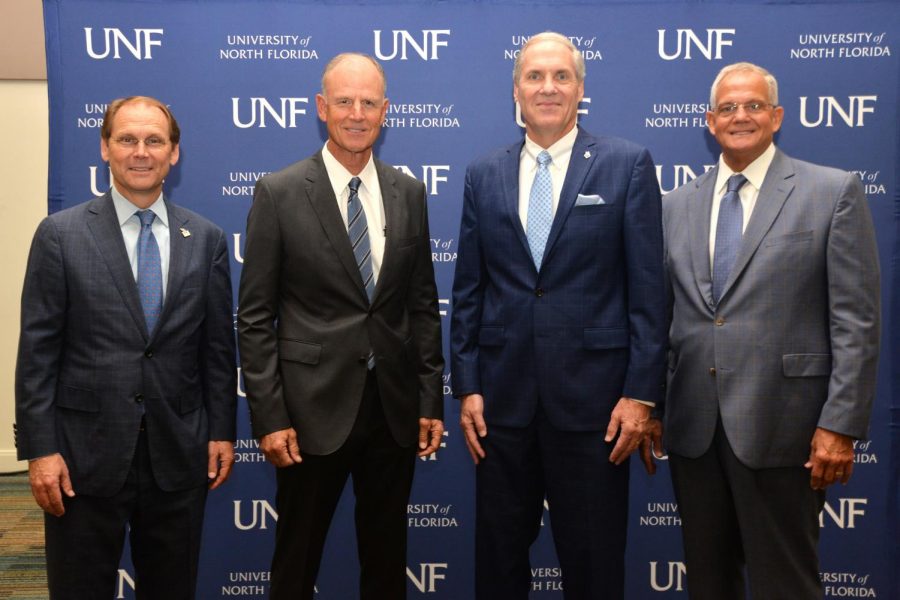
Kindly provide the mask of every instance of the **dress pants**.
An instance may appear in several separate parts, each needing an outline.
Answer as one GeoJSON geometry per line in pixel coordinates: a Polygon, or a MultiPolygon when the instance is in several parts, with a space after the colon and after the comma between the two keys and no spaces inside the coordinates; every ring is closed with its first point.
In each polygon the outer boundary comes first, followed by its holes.
{"type": "Polygon", "coordinates": [[[481,600],[526,600],[531,588],[530,547],[539,534],[545,495],[548,501],[553,538],[562,573],[565,600],[621,600],[624,596],[624,559],[626,534],[629,463],[614,466],[608,459],[612,445],[604,442],[604,431],[576,432],[555,430],[540,410],[532,424],[522,429],[488,425],[488,436],[481,441],[487,457],[476,467],[476,550],[475,565],[476,599],[481,600]]]}
{"type": "Polygon", "coordinates": [[[819,513],[824,506],[825,492],[811,489],[809,471],[802,466],[760,469],[752,469],[741,463],[734,453],[719,420],[711,447],[699,458],[686,458],[670,453],[670,465],[676,499],[681,517],[689,597],[693,600],[743,600],[745,596],[745,566],[752,600],[816,600],[823,597],[816,550],[819,534],[819,513]]]}
{"type": "Polygon", "coordinates": [[[328,529],[348,476],[352,476],[355,499],[355,520],[360,570],[360,600],[403,600],[406,595],[407,503],[410,496],[417,446],[401,447],[396,443],[386,421],[377,389],[376,375],[373,369],[368,376],[358,416],[347,440],[334,454],[316,456],[303,453],[303,439],[299,440],[302,462],[293,466],[277,469],[277,486],[276,503],[279,518],[277,522],[271,572],[271,600],[312,600],[316,580],[328,529]]]}
{"type": "Polygon", "coordinates": [[[128,523],[132,560],[135,570],[135,595],[138,600],[191,600],[195,595],[202,527],[207,491],[206,485],[179,491],[164,491],[157,486],[153,476],[145,432],[142,428],[131,468],[122,490],[110,497],[94,497],[77,494],[72,498],[63,497],[66,513],[60,518],[44,513],[48,583],[51,600],[108,600],[116,596],[118,569],[128,523]]]}

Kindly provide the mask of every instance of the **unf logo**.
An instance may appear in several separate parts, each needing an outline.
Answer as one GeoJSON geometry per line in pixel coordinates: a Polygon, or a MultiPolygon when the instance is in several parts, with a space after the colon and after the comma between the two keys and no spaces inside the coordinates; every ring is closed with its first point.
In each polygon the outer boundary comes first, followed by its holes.
{"type": "Polygon", "coordinates": [[[819,521],[820,527],[825,527],[825,516],[827,515],[834,524],[841,529],[856,528],[856,518],[864,516],[865,512],[864,507],[868,503],[868,498],[839,498],[837,510],[826,500],[823,510],[819,513],[819,521]]]}
{"type": "Polygon", "coordinates": [[[245,518],[242,514],[242,501],[234,500],[234,524],[237,529],[244,531],[255,529],[259,529],[263,530],[268,529],[269,518],[273,521],[277,522],[278,518],[278,514],[268,501],[264,500],[252,500],[251,503],[249,518],[245,518]]]}
{"type": "Polygon", "coordinates": [[[241,116],[241,99],[233,96],[232,101],[233,124],[237,127],[246,129],[252,127],[266,128],[268,123],[274,122],[280,128],[296,128],[297,115],[305,115],[308,98],[304,97],[281,97],[274,104],[265,98],[259,97],[249,97],[249,114],[244,121],[241,116]]]}
{"type": "Polygon", "coordinates": [[[91,27],[84,28],[87,54],[92,58],[98,60],[109,57],[111,52],[114,59],[120,59],[122,55],[122,47],[135,58],[139,60],[147,60],[152,59],[152,47],[162,45],[161,37],[164,33],[164,29],[133,29],[133,39],[117,28],[103,28],[102,47],[102,52],[96,52],[91,27]]]}
{"type": "Polygon", "coordinates": [[[733,40],[727,36],[734,36],[736,29],[724,29],[712,28],[706,30],[705,41],[691,29],[675,29],[675,49],[673,53],[666,53],[666,29],[658,29],[658,53],[661,58],[669,61],[681,58],[685,60],[692,60],[692,49],[696,49],[707,60],[720,60],[722,56],[722,48],[726,46],[732,46],[733,40]]]}
{"type": "MultiPolygon", "coordinates": [[[[664,165],[655,165],[656,176],[659,183],[660,193],[664,195],[674,190],[699,176],[697,173],[690,165],[672,165],[670,169],[666,169],[664,174],[664,165]],[[672,183],[671,187],[666,188],[664,184],[664,180],[668,181],[670,172],[672,179],[672,183]]],[[[714,165],[703,165],[703,170],[700,174],[707,172],[716,166],[714,165]]]]}
{"type": "Polygon", "coordinates": [[[133,593],[135,589],[135,582],[133,577],[124,569],[119,568],[118,571],[116,593],[115,600],[122,600],[126,597],[125,595],[126,589],[130,589],[133,593]]]}
{"type": "MultiPolygon", "coordinates": [[[[428,194],[434,196],[438,195],[438,183],[448,182],[447,176],[441,174],[450,171],[450,165],[421,165],[422,177],[419,179],[426,184],[426,189],[428,194]]],[[[407,165],[398,165],[394,167],[400,171],[411,177],[416,178],[417,176],[407,165]]]]}
{"type": "Polygon", "coordinates": [[[817,118],[813,120],[808,119],[808,104],[807,97],[800,97],[800,115],[801,123],[804,127],[811,128],[818,127],[824,123],[826,127],[833,127],[835,115],[849,127],[863,127],[865,114],[875,112],[874,105],[877,101],[877,95],[859,95],[857,96],[848,96],[846,108],[838,99],[832,96],[819,96],[818,101],[817,118]]]}
{"type": "Polygon", "coordinates": [[[444,571],[448,568],[448,563],[420,563],[418,576],[408,566],[406,569],[407,576],[419,592],[424,593],[431,593],[437,591],[437,581],[447,579],[444,571]]]}
{"type": "Polygon", "coordinates": [[[374,53],[379,60],[393,60],[399,56],[400,60],[408,60],[408,53],[410,49],[423,60],[438,60],[438,48],[448,46],[447,39],[452,31],[448,29],[434,30],[422,30],[421,42],[407,30],[392,30],[391,35],[391,53],[385,53],[383,49],[381,30],[373,30],[374,36],[374,53]]]}
{"type": "Polygon", "coordinates": [[[684,562],[676,561],[669,561],[666,567],[658,568],[656,561],[650,561],[650,585],[653,590],[661,592],[672,590],[677,591],[684,591],[684,580],[686,572],[686,566],[684,562]],[[660,571],[666,571],[661,576],[660,571]]]}

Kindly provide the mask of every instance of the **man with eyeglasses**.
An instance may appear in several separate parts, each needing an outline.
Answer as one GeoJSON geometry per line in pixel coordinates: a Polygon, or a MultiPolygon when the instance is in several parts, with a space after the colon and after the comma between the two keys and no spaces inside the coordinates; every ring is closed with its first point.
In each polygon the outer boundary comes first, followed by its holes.
{"type": "Polygon", "coordinates": [[[441,332],[431,255],[424,185],[375,158],[372,150],[387,112],[386,81],[380,65],[368,55],[349,53],[336,56],[325,68],[316,102],[319,117],[327,126],[328,140],[317,154],[258,180],[249,216],[239,297],[238,329],[242,368],[255,434],[268,461],[276,466],[278,519],[272,563],[270,599],[311,600],[329,524],[348,477],[353,476],[361,600],[392,600],[406,598],[406,513],[416,457],[432,454],[441,442],[443,425],[441,332]]]}
{"type": "MultiPolygon", "coordinates": [[[[665,442],[682,523],[689,593],[691,600],[743,599],[746,576],[752,598],[801,600],[822,598],[816,547],[826,488],[836,482],[847,483],[853,471],[853,440],[866,437],[873,397],[879,344],[879,268],[872,222],[862,184],[854,174],[793,159],[775,147],[772,139],[782,124],[784,109],[778,105],[777,81],[768,71],[751,63],[737,63],[721,69],[712,86],[707,124],[722,149],[718,167],[671,193],[662,202],[671,313],[668,386],[665,407],[665,442]]],[[[658,420],[654,438],[659,442],[658,420]]]]}
{"type": "Polygon", "coordinates": [[[208,489],[216,489],[229,475],[234,461],[236,368],[229,258],[223,230],[201,217],[170,202],[163,194],[163,180],[179,159],[180,130],[169,108],[150,97],[129,97],[109,103],[101,131],[100,153],[112,172],[112,188],[102,196],[45,218],[36,232],[29,257],[22,298],[21,330],[16,375],[17,446],[19,458],[28,460],[32,492],[44,513],[48,585],[51,599],[113,598],[127,525],[138,598],[194,598],[204,509],[208,489]]]}

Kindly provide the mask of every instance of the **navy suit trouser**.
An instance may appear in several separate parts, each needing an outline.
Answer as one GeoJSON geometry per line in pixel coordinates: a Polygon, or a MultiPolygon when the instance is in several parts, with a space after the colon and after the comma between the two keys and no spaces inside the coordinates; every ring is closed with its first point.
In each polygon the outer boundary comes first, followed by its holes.
{"type": "Polygon", "coordinates": [[[624,596],[624,561],[628,499],[629,463],[614,466],[608,459],[612,445],[604,442],[604,431],[581,432],[562,431],[553,427],[540,410],[533,423],[522,429],[489,424],[487,436],[481,441],[487,457],[476,467],[476,599],[481,600],[526,600],[531,589],[530,547],[539,534],[545,496],[547,500],[554,542],[562,573],[565,600],[621,600],[624,596]]]}
{"type": "Polygon", "coordinates": [[[109,498],[80,495],[76,486],[74,498],[63,497],[66,512],[61,518],[44,513],[48,584],[51,600],[108,600],[117,596],[118,569],[128,526],[132,561],[134,566],[135,597],[139,600],[192,600],[195,596],[202,527],[207,491],[206,485],[178,491],[163,491],[154,480],[148,449],[146,432],[141,430],[132,464],[123,489],[109,498]]]}

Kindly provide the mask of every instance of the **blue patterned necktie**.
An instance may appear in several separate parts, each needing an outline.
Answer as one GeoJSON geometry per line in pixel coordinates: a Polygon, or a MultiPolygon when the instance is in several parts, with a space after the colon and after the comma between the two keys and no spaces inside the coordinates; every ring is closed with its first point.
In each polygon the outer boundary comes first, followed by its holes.
{"type": "Polygon", "coordinates": [[[712,294],[714,303],[718,303],[720,297],[735,261],[741,245],[743,226],[743,210],[739,193],[740,188],[748,181],[742,174],[734,174],[727,180],[727,190],[720,203],[717,224],[714,250],[712,294]]]}
{"type": "Polygon", "coordinates": [[[162,303],[162,279],[160,251],[152,230],[152,224],[156,216],[152,210],[141,210],[136,213],[141,222],[141,229],[137,247],[138,259],[138,276],[137,283],[148,332],[152,332],[160,314],[162,303]]]}
{"type": "Polygon", "coordinates": [[[545,248],[552,222],[552,181],[548,166],[551,161],[551,155],[544,149],[538,154],[537,159],[538,166],[529,197],[527,220],[527,238],[535,267],[539,270],[542,263],[545,248]]]}
{"type": "MultiPolygon", "coordinates": [[[[358,191],[361,181],[359,177],[353,177],[348,184],[349,190],[349,195],[347,208],[348,212],[348,232],[356,261],[362,278],[368,299],[371,304],[375,288],[373,267],[371,257],[371,248],[366,217],[358,195],[358,191]]],[[[374,355],[370,350],[367,365],[370,370],[375,366],[374,355]]]]}

